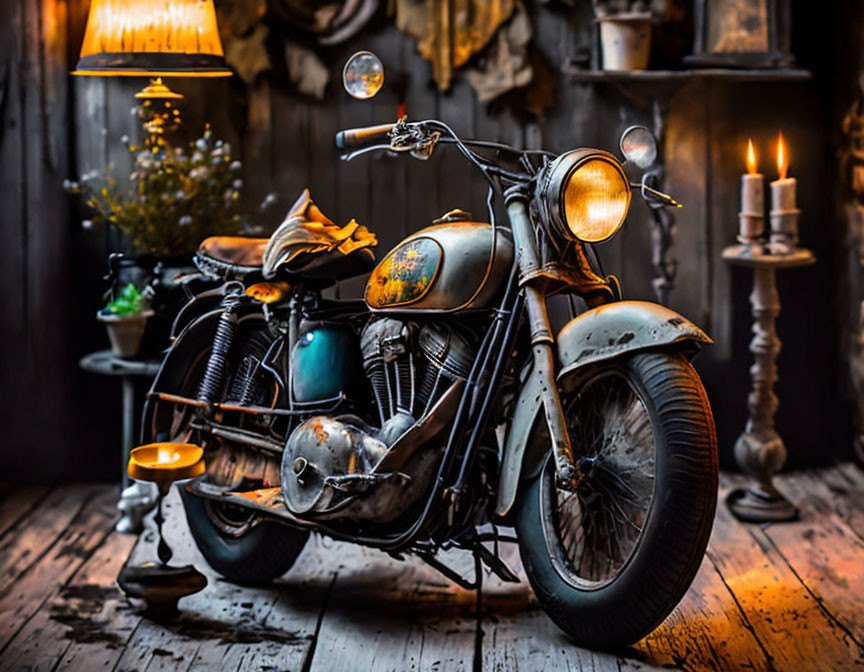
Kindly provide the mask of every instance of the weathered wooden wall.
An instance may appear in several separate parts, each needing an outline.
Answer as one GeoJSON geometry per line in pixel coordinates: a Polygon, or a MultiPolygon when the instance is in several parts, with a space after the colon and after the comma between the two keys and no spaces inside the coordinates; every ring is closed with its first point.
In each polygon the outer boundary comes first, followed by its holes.
{"type": "MultiPolygon", "coordinates": [[[[66,79],[70,54],[80,42],[85,0],[29,2],[5,0],[14,19],[3,26],[10,38],[3,95],[3,240],[11,260],[0,267],[0,289],[7,318],[4,327],[3,406],[14,442],[4,449],[0,470],[33,475],[33,464],[52,463],[56,473],[78,474],[88,463],[69,458],[70,451],[85,458],[114,456],[119,420],[118,384],[75,371],[76,357],[107,344],[92,316],[99,304],[106,252],[121,244],[111,232],[81,230],[58,186],[63,177],[113,163],[118,175],[129,174],[130,162],[119,138],[137,131],[129,112],[139,80],[66,79]],[[18,29],[27,19],[44,32],[52,20],[66,26],[61,49],[18,29]],[[33,154],[44,138],[56,138],[56,153],[33,154]],[[24,445],[32,448],[25,457],[8,457],[24,445]],[[22,380],[29,381],[31,393],[24,395],[22,380]]],[[[779,429],[786,439],[792,464],[826,462],[846,450],[849,414],[838,390],[837,312],[832,308],[838,279],[832,270],[835,239],[831,129],[831,71],[834,55],[824,45],[843,51],[845,42],[831,37],[843,10],[796,2],[796,50],[800,63],[815,70],[814,81],[802,84],[690,83],[674,92],[657,92],[671,102],[666,143],[669,174],[667,188],[687,206],[677,212],[676,254],[681,267],[670,305],[707,328],[718,342],[697,360],[715,410],[724,461],[730,462],[732,443],[744,425],[749,384],[749,278],[746,272],[731,271],[718,259],[723,246],[732,242],[737,224],[738,182],[747,135],[761,142],[764,155],[781,127],[792,150],[792,173],[798,176],[803,239],[821,258],[816,268],[780,274],[779,283],[783,302],[779,429]]],[[[398,100],[388,88],[371,102],[353,101],[338,86],[342,63],[361,47],[378,52],[391,79],[398,73],[408,77],[407,112],[411,118],[441,117],[464,135],[556,150],[587,144],[612,149],[621,130],[632,123],[652,124],[652,110],[644,99],[611,84],[574,84],[561,71],[561,64],[594,38],[589,6],[573,11],[532,3],[536,40],[555,75],[556,103],[544,119],[525,121],[509,110],[480,104],[464,81],[443,95],[433,87],[430,66],[418,57],[414,43],[382,19],[349,43],[320,52],[332,75],[324,102],[299,97],[275,82],[255,99],[257,118],[270,118],[267,129],[246,127],[248,98],[238,80],[177,80],[175,88],[186,95],[184,114],[187,134],[199,131],[206,120],[243,155],[248,204],[273,191],[280,195],[283,210],[306,185],[326,213],[342,224],[352,217],[376,231],[383,249],[455,206],[483,214],[485,193],[479,179],[454,153],[443,150],[429,163],[365,156],[349,164],[339,161],[331,141],[337,129],[393,120],[398,100]]],[[[621,277],[626,296],[652,300],[649,213],[636,199],[628,223],[616,239],[600,248],[607,270],[621,277]]],[[[353,280],[339,290],[344,294],[358,293],[361,283],[353,280]]],[[[99,472],[114,473],[115,456],[99,472]]],[[[767,155],[762,170],[771,175],[767,155]]]]}
{"type": "Polygon", "coordinates": [[[56,477],[73,457],[60,439],[78,434],[76,425],[74,315],[71,290],[77,273],[70,250],[75,242],[62,182],[69,170],[69,144],[73,121],[68,108],[68,4],[54,1],[4,1],[0,26],[0,171],[0,226],[2,245],[0,269],[0,307],[2,314],[0,361],[0,425],[3,433],[0,472],[9,479],[22,475],[56,477]]]}

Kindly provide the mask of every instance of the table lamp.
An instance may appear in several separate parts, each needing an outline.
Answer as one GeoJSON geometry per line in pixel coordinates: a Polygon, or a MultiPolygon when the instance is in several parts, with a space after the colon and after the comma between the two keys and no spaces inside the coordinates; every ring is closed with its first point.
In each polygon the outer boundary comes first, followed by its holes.
{"type": "Polygon", "coordinates": [[[170,102],[183,96],[172,91],[160,80],[164,77],[229,77],[232,73],[225,61],[217,23],[213,0],[92,0],[78,63],[72,74],[84,76],[142,76],[151,78],[151,83],[135,96],[146,104],[162,100],[165,109],[154,111],[153,117],[144,124],[150,134],[160,134],[174,123],[179,123],[179,114],[170,102]]]}

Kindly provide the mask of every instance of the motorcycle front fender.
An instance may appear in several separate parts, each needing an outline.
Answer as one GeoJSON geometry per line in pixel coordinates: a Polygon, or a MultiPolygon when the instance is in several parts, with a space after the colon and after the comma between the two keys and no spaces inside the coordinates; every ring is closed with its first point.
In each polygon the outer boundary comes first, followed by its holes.
{"type": "MultiPolygon", "coordinates": [[[[578,370],[634,352],[667,347],[677,344],[686,345],[709,344],[713,342],[700,328],[674,311],[657,304],[639,301],[621,301],[600,306],[579,315],[562,328],[556,339],[558,362],[557,380],[561,381],[578,370]]],[[[542,382],[537,376],[527,375],[514,408],[513,417],[506,436],[495,512],[499,516],[506,516],[511,510],[516,498],[520,481],[532,474],[545,454],[525,456],[541,405],[542,382]]]]}

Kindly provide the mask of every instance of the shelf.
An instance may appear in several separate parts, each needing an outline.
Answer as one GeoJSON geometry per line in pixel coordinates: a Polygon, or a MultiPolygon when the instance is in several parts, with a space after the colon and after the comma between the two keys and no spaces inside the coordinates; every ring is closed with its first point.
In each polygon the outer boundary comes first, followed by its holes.
{"type": "Polygon", "coordinates": [[[703,79],[720,80],[734,82],[802,82],[811,79],[812,72],[802,69],[746,69],[714,68],[679,70],[610,71],[583,69],[570,66],[565,68],[565,74],[575,83],[656,83],[677,82],[684,83],[692,80],[703,79]]]}

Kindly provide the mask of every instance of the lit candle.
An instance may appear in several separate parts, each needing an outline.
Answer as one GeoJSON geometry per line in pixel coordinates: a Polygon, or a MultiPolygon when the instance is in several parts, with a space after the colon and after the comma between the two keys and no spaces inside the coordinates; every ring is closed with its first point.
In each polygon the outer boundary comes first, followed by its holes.
{"type": "Polygon", "coordinates": [[[174,452],[169,447],[159,446],[157,453],[157,464],[165,464],[173,462],[176,458],[174,452]]]}
{"type": "Polygon", "coordinates": [[[751,139],[748,139],[747,155],[746,164],[748,173],[741,176],[741,211],[739,215],[739,241],[746,244],[751,244],[762,235],[764,228],[764,183],[763,176],[757,172],[757,162],[754,147],[751,139]]]}
{"type": "Polygon", "coordinates": [[[789,163],[787,150],[783,138],[782,133],[778,133],[777,158],[777,163],[779,179],[771,183],[771,195],[772,205],[771,210],[776,212],[783,211],[790,211],[796,209],[796,193],[797,181],[795,178],[787,177],[789,163]]]}
{"type": "Polygon", "coordinates": [[[791,251],[797,243],[797,222],[800,212],[797,208],[796,198],[797,182],[795,178],[787,177],[789,164],[788,150],[784,142],[782,133],[778,133],[777,164],[779,179],[771,183],[771,209],[770,213],[771,227],[771,243],[777,252],[785,253],[791,251]]]}

